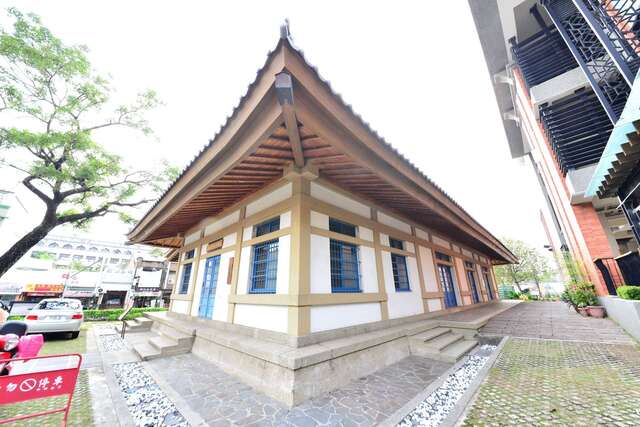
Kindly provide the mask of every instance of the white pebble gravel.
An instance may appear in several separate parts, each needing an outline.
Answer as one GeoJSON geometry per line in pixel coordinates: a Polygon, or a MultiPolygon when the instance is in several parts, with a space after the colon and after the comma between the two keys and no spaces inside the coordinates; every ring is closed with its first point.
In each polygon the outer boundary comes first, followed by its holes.
{"type": "Polygon", "coordinates": [[[100,336],[100,340],[102,344],[104,352],[119,351],[126,350],[127,348],[125,343],[118,334],[104,334],[100,336]]]}
{"type": "Polygon", "coordinates": [[[486,344],[481,346],[475,354],[469,356],[467,361],[456,371],[448,376],[441,386],[432,393],[424,400],[397,425],[403,427],[416,426],[438,426],[454,408],[459,399],[466,391],[472,381],[485,364],[488,359],[490,354],[496,349],[496,346],[486,344]]]}
{"type": "Polygon", "coordinates": [[[175,406],[145,370],[139,362],[117,364],[112,367],[135,423],[139,427],[171,426],[172,427],[189,427],[188,423],[175,406]]]}

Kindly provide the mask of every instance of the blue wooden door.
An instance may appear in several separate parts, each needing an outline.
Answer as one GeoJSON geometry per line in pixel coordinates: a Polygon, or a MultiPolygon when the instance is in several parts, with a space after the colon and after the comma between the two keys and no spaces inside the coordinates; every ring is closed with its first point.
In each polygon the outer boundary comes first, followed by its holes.
{"type": "Polygon", "coordinates": [[[210,319],[212,318],[214,305],[220,259],[220,255],[208,258],[206,262],[200,299],[198,316],[202,318],[210,319]]]}
{"type": "Polygon", "coordinates": [[[457,306],[457,302],[456,298],[455,291],[452,274],[451,266],[440,264],[438,264],[438,268],[442,286],[444,293],[445,307],[448,308],[457,306]]]}
{"type": "Polygon", "coordinates": [[[479,296],[477,287],[477,283],[475,273],[474,271],[467,271],[467,274],[469,282],[471,289],[472,299],[474,304],[479,302],[479,296]]]}

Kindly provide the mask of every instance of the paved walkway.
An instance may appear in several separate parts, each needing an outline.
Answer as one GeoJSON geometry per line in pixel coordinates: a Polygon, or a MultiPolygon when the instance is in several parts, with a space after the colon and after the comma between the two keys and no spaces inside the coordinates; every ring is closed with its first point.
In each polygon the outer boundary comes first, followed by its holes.
{"type": "Polygon", "coordinates": [[[508,342],[481,388],[463,424],[467,426],[495,425],[500,426],[540,425],[593,426],[599,425],[614,426],[640,426],[640,352],[633,346],[596,343],[512,338],[508,342]]]}
{"type": "Polygon", "coordinates": [[[599,319],[588,317],[583,317],[565,304],[560,302],[532,302],[520,304],[494,317],[480,330],[480,334],[518,337],[597,342],[621,344],[635,344],[634,340],[620,327],[613,321],[609,319],[599,319]]]}
{"type": "Polygon", "coordinates": [[[449,368],[450,364],[412,356],[370,375],[359,379],[324,396],[307,401],[291,409],[280,403],[254,390],[234,377],[225,373],[215,366],[191,354],[159,359],[148,362],[157,374],[161,375],[185,400],[192,409],[201,415],[210,426],[228,426],[232,425],[257,426],[370,426],[387,418],[421,391],[449,368]]]}

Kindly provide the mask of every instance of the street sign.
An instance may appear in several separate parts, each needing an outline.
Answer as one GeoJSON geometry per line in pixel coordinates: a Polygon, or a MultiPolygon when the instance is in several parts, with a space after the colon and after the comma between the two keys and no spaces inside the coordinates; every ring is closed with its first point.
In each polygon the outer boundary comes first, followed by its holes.
{"type": "Polygon", "coordinates": [[[66,358],[67,363],[63,363],[63,368],[44,370],[33,372],[20,373],[13,375],[0,376],[0,405],[12,404],[31,400],[64,395],[69,395],[66,404],[62,407],[4,419],[0,419],[0,424],[4,424],[37,417],[59,413],[64,413],[63,426],[66,426],[69,411],[82,359],[81,354],[65,354],[61,355],[53,355],[11,359],[11,363],[14,368],[19,366],[22,371],[35,361],[51,361],[54,367],[57,359],[66,358]],[[68,363],[75,359],[75,363],[68,363]]]}

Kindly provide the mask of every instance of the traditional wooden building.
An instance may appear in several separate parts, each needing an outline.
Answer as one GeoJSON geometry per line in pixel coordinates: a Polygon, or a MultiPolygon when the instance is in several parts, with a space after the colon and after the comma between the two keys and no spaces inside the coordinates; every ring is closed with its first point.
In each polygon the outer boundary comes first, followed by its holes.
{"type": "MultiPolygon", "coordinates": [[[[349,354],[373,350],[379,354],[357,368],[327,376],[328,361],[345,356],[319,347],[328,340],[350,337],[488,303],[497,298],[492,265],[516,262],[514,256],[469,214],[369,127],[331,88],[291,42],[286,27],[278,43],[226,124],[130,233],[129,241],[179,249],[180,265],[168,315],[152,315],[161,332],[170,328],[194,336],[193,351],[214,361],[265,392],[290,404],[332,388],[333,383],[394,362],[409,350],[382,346],[400,336],[351,348],[349,354]]],[[[163,348],[160,342],[138,348],[143,358],[157,357],[163,348]]]]}

